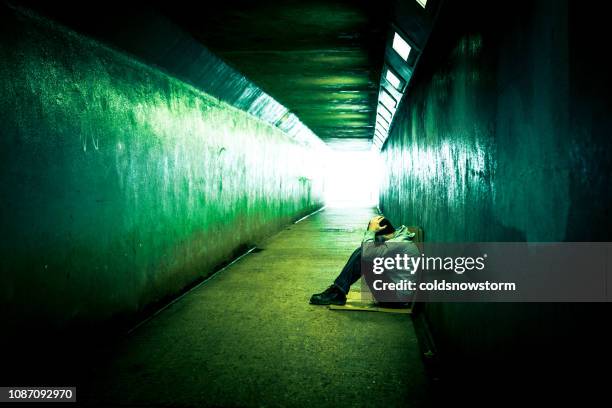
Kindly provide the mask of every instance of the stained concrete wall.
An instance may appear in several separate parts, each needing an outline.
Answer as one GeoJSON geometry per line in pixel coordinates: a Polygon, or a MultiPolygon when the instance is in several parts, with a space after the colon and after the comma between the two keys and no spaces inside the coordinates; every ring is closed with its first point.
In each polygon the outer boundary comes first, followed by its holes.
{"type": "Polygon", "coordinates": [[[0,174],[2,242],[0,249],[0,315],[3,326],[23,320],[31,324],[55,326],[83,321],[98,322],[115,316],[132,314],[178,291],[265,236],[275,232],[285,224],[321,206],[319,150],[301,143],[268,123],[140,62],[45,20],[16,10],[5,8],[0,21],[0,146],[2,169],[0,174]]]}
{"type": "MultiPolygon", "coordinates": [[[[394,122],[382,154],[387,166],[380,207],[393,222],[422,226],[428,242],[497,241],[587,241],[610,240],[609,210],[612,194],[609,184],[612,159],[611,123],[609,96],[611,66],[599,56],[607,36],[597,16],[605,13],[568,2],[543,0],[518,4],[514,2],[446,2],[429,43],[394,122]]],[[[431,304],[426,305],[424,313],[442,360],[465,379],[470,368],[479,372],[480,378],[495,380],[495,375],[513,368],[521,371],[520,379],[543,371],[554,372],[551,362],[565,373],[572,362],[594,362],[583,354],[586,348],[601,357],[601,327],[605,305],[477,304],[431,304]]]]}

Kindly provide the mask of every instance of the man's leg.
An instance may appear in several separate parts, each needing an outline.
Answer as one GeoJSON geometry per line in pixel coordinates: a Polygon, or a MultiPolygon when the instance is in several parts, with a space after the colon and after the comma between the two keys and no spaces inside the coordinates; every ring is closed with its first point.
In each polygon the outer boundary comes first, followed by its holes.
{"type": "Polygon", "coordinates": [[[331,286],[322,293],[315,294],[311,297],[310,302],[311,304],[322,305],[331,305],[329,304],[344,305],[346,302],[346,295],[350,289],[350,286],[358,280],[361,276],[361,247],[358,247],[352,254],[341,272],[331,286]]]}
{"type": "Polygon", "coordinates": [[[359,247],[352,253],[343,269],[334,282],[335,286],[342,290],[345,295],[349,292],[351,285],[359,280],[361,276],[361,254],[363,248],[359,247]]]}

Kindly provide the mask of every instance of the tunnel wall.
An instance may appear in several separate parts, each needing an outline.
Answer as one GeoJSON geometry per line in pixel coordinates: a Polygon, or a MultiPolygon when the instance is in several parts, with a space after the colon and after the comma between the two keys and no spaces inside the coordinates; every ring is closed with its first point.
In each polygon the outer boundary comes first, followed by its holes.
{"type": "MultiPolygon", "coordinates": [[[[526,3],[496,2],[446,2],[414,77],[395,118],[388,141],[382,151],[386,167],[380,200],[381,209],[395,223],[423,226],[426,242],[499,241],[523,242],[560,241],[607,241],[610,237],[609,204],[612,198],[609,184],[612,156],[610,129],[609,79],[610,63],[599,58],[606,36],[596,10],[573,3],[546,0],[526,3]]],[[[469,369],[479,371],[480,379],[511,368],[530,367],[521,378],[542,370],[552,371],[550,360],[563,366],[562,373],[576,361],[588,362],[583,353],[588,348],[598,355],[608,347],[601,344],[601,322],[608,305],[430,303],[423,312],[442,360],[466,377],[469,369]]]]}
{"type": "Polygon", "coordinates": [[[298,141],[276,127],[164,73],[44,19],[19,10],[3,9],[0,26],[0,145],[2,173],[0,177],[2,230],[0,288],[0,313],[3,325],[20,324],[57,327],[86,321],[96,323],[113,317],[130,315],[177,292],[269,234],[321,206],[319,151],[298,141]]]}

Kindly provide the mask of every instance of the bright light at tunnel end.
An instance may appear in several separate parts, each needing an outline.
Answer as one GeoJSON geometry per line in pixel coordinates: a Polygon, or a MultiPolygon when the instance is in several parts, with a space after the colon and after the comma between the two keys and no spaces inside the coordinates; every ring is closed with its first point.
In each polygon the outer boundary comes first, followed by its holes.
{"type": "Polygon", "coordinates": [[[329,207],[372,207],[378,205],[378,190],[381,173],[380,154],[372,149],[364,151],[333,151],[328,153],[325,180],[325,205],[329,207]]]}

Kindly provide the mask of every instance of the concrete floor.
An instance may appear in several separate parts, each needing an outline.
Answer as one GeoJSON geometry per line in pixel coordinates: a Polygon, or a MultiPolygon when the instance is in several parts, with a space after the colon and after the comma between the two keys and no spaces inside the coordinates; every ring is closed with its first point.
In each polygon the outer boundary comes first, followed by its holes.
{"type": "Polygon", "coordinates": [[[386,406],[425,406],[429,387],[419,355],[417,342],[410,318],[406,315],[365,312],[332,311],[327,308],[308,305],[309,295],[328,286],[360,240],[368,219],[375,214],[372,209],[327,209],[285,229],[261,244],[262,251],[248,255],[193,291],[138,329],[113,351],[106,367],[100,369],[92,386],[96,397],[86,396],[91,403],[128,406],[386,406]]]}

